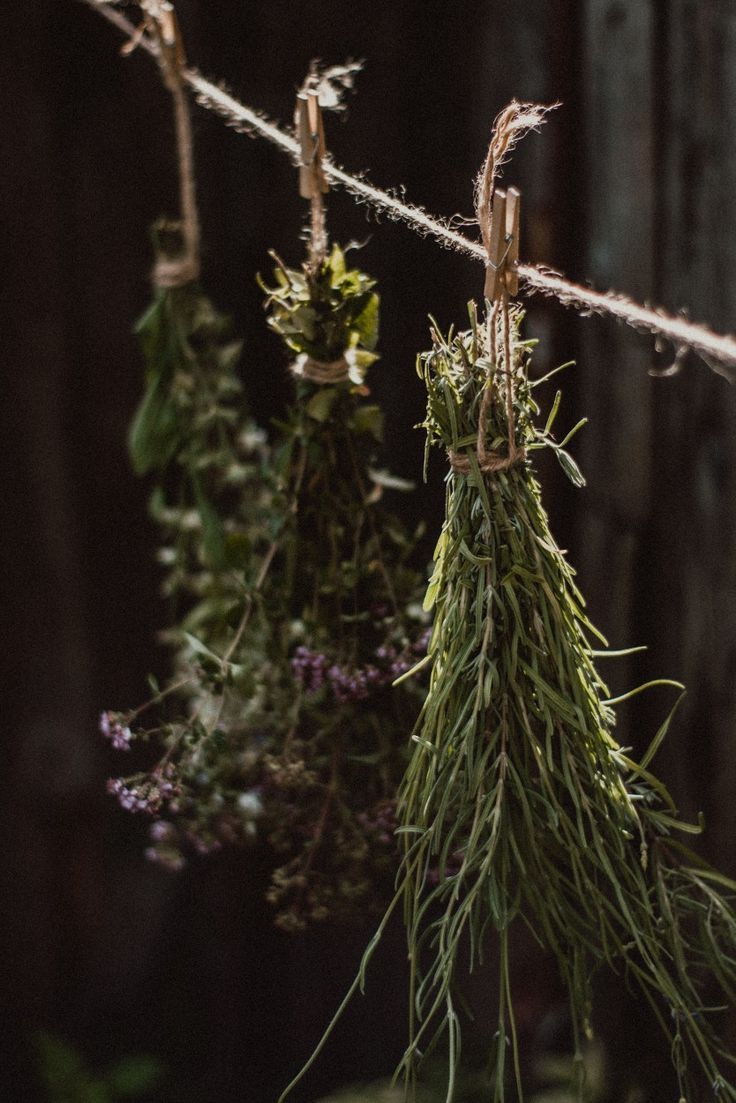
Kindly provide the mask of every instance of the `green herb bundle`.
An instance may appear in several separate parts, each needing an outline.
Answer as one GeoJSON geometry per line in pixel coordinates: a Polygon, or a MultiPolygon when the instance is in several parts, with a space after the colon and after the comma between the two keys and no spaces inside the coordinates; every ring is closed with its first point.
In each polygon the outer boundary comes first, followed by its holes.
{"type": "Polygon", "coordinates": [[[255,654],[263,650],[270,629],[253,613],[261,563],[273,538],[273,495],[266,440],[247,414],[237,370],[242,344],[232,338],[230,321],[217,312],[194,278],[180,278],[185,253],[179,225],[165,222],[154,227],[157,256],[154,300],[136,327],[145,360],[145,391],[130,428],[129,449],[135,472],[156,477],[149,508],[161,531],[160,559],[167,572],[162,591],[172,600],[173,626],[161,635],[173,648],[175,674],[163,691],[154,682],[152,699],[131,712],[103,713],[100,728],[118,750],[129,750],[132,742],[162,742],[166,752],[152,770],[111,780],[108,787],[126,809],[155,815],[149,856],[174,869],[181,866],[186,848],[202,852],[218,847],[223,838],[246,838],[253,834],[252,807],[238,805],[239,788],[228,761],[220,754],[222,717],[230,711],[241,726],[248,709],[230,699],[235,672],[227,654],[249,621],[255,654]],[[149,728],[137,719],[168,697],[176,719],[167,721],[163,709],[149,728]],[[160,820],[164,809],[182,825],[160,820]]]}
{"type": "MultiPolygon", "coordinates": [[[[173,539],[165,555],[171,562],[168,586],[191,595],[182,623],[170,635],[178,645],[177,677],[170,689],[175,717],[135,736],[163,741],[164,755],[151,773],[110,783],[125,808],[153,813],[151,857],[176,869],[191,851],[205,853],[229,841],[261,839],[271,849],[273,874],[268,895],[285,930],[382,906],[401,858],[394,838],[396,790],[405,765],[406,734],[419,708],[413,682],[394,691],[392,682],[420,662],[427,644],[419,575],[411,564],[417,541],[381,504],[383,491],[401,483],[370,465],[382,434],[381,410],[366,401],[365,370],[376,358],[378,298],[370,278],[346,265],[344,253],[336,246],[326,259],[296,272],[278,264],[268,297],[269,323],[294,354],[295,401],[278,430],[269,462],[254,428],[241,429],[242,413],[222,403],[230,391],[221,378],[216,389],[222,401],[193,414],[189,402],[204,402],[202,387],[191,387],[184,365],[172,354],[184,346],[191,373],[191,345],[172,338],[172,302],[155,303],[153,321],[144,323],[153,365],[142,410],[156,409],[149,435],[161,439],[159,464],[176,462],[188,498],[177,510],[157,494],[157,516],[173,539]],[[259,464],[247,463],[237,449],[254,440],[259,464]],[[170,406],[183,421],[179,434],[170,432],[170,406]]],[[[130,742],[133,715],[104,714],[109,735],[121,746],[130,742]]],[[[139,414],[132,436],[141,435],[139,414]]]]}
{"type": "Polygon", "coordinates": [[[372,279],[346,264],[344,252],[336,245],[328,255],[294,271],[277,262],[273,287],[266,287],[269,324],[292,352],[296,399],[281,430],[281,442],[275,450],[274,469],[289,520],[266,597],[271,623],[282,627],[280,644],[289,661],[290,722],[272,730],[261,788],[271,846],[284,860],[275,872],[270,898],[279,908],[279,924],[291,929],[313,919],[344,915],[382,905],[390,891],[399,858],[394,837],[396,788],[405,768],[406,724],[418,712],[417,691],[411,682],[394,690],[391,683],[421,661],[426,645],[420,575],[413,565],[417,539],[381,503],[385,488],[401,488],[400,481],[371,466],[383,432],[381,409],[369,402],[364,372],[376,359],[379,300],[372,279]]]}
{"type": "Polygon", "coordinates": [[[573,571],[553,539],[529,456],[538,449],[551,447],[576,486],[583,481],[573,460],[551,434],[560,394],[543,429],[537,428],[536,386],[526,377],[531,345],[519,339],[519,318],[497,310],[482,327],[471,304],[469,331],[443,337],[434,325],[432,350],[418,358],[418,369],[428,388],[427,437],[450,455],[445,518],[426,602],[436,610],[429,652],[432,661],[431,684],[414,737],[414,750],[401,793],[400,814],[406,849],[401,884],[411,963],[412,1035],[402,1066],[410,1083],[419,1054],[444,1027],[449,1035],[451,1083],[459,1056],[459,1020],[453,996],[463,950],[471,969],[481,959],[489,932],[498,932],[500,983],[494,1100],[505,1099],[505,1065],[510,1054],[521,1093],[508,949],[509,929],[515,920],[525,923],[540,943],[554,954],[569,991],[579,1057],[581,1037],[590,1033],[591,972],[606,963],[635,979],[669,1038],[683,1098],[688,1092],[687,1056],[693,1054],[721,1098],[736,1099],[736,1089],[718,1071],[722,1052],[704,992],[731,1005],[736,987],[736,886],[704,864],[678,837],[693,828],[678,821],[672,798],[648,768],[670,724],[668,717],[639,763],[613,739],[614,705],[596,669],[595,630],[586,618],[573,571]],[[495,351],[506,347],[505,367],[513,373],[512,421],[503,366],[495,351]],[[481,449],[495,458],[517,454],[516,462],[479,465],[481,449]]]}
{"type": "MultiPolygon", "coordinates": [[[[194,280],[179,286],[157,286],[153,303],[136,326],[145,362],[145,392],[130,427],[129,448],[134,471],[140,475],[155,473],[158,482],[150,505],[154,518],[172,532],[173,548],[161,557],[174,568],[167,590],[174,593],[180,586],[201,595],[202,577],[193,585],[187,576],[208,567],[214,570],[241,565],[250,535],[246,530],[253,514],[254,477],[266,455],[265,437],[246,415],[237,367],[242,351],[242,341],[233,339],[230,320],[219,314],[194,280]],[[226,512],[230,520],[226,531],[224,517],[226,512]]],[[[153,230],[160,262],[175,264],[182,244],[178,224],[160,223],[153,230]]]]}

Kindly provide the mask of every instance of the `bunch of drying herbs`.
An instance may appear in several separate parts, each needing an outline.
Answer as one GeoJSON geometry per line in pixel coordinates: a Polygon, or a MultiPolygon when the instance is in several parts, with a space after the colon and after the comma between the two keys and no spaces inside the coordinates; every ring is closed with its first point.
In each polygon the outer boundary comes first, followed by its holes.
{"type": "Polygon", "coordinates": [[[294,356],[295,401],[281,429],[281,440],[274,452],[274,474],[284,493],[284,510],[290,521],[266,598],[270,622],[283,628],[274,644],[288,660],[288,709],[272,729],[258,784],[270,843],[280,860],[269,895],[285,928],[297,927],[312,919],[344,915],[375,906],[389,893],[399,860],[394,834],[396,789],[405,765],[407,720],[418,712],[417,689],[411,680],[395,690],[391,683],[416,665],[426,649],[425,617],[421,605],[421,577],[413,566],[417,534],[410,535],[398,519],[381,506],[384,489],[401,485],[370,463],[383,435],[381,409],[367,401],[366,370],[377,359],[378,299],[372,279],[346,264],[345,253],[335,245],[328,255],[293,271],[277,261],[273,286],[266,288],[269,324],[294,356]]]}
{"type": "MultiPolygon", "coordinates": [[[[268,297],[269,323],[293,353],[296,400],[278,430],[268,466],[260,437],[225,400],[234,390],[234,348],[218,358],[220,373],[208,386],[218,400],[207,404],[202,385],[192,386],[193,373],[201,369],[203,348],[183,363],[166,366],[177,343],[161,306],[145,326],[147,354],[155,362],[143,407],[168,411],[153,418],[160,465],[176,461],[189,497],[175,507],[156,493],[156,513],[168,536],[169,587],[191,595],[192,603],[171,637],[178,646],[176,678],[167,691],[174,717],[134,736],[161,741],[165,754],[149,774],[110,782],[124,807],[153,814],[151,857],[178,868],[188,851],[207,852],[227,841],[261,837],[272,851],[274,868],[269,895],[283,929],[297,929],[311,921],[344,916],[381,902],[390,890],[399,860],[394,834],[396,789],[405,765],[406,732],[418,710],[413,682],[394,690],[390,683],[420,662],[426,643],[420,576],[411,565],[417,540],[381,504],[383,490],[398,483],[369,462],[381,439],[381,410],[366,401],[365,370],[376,358],[378,299],[371,279],[346,265],[344,253],[335,246],[327,258],[297,271],[278,263],[268,297]],[[186,410],[185,425],[168,412],[186,410]]],[[[135,715],[104,715],[103,723],[117,746],[129,746],[135,715]]],[[[147,415],[138,414],[132,436],[139,471],[153,466],[139,459],[150,451],[147,415]]]]}
{"type": "MultiPolygon", "coordinates": [[[[269,481],[265,437],[246,415],[237,369],[242,343],[232,339],[230,322],[216,311],[195,280],[170,281],[158,280],[153,302],[136,327],[145,360],[145,392],[130,427],[129,448],[134,471],[156,477],[149,507],[163,537],[159,557],[167,572],[162,589],[172,603],[175,625],[162,635],[174,650],[175,677],[163,691],[153,684],[154,697],[130,713],[103,713],[100,728],[118,750],[129,750],[132,742],[163,741],[166,753],[151,771],[111,780],[108,787],[124,808],[155,815],[149,856],[175,869],[183,863],[180,834],[172,824],[160,820],[163,809],[185,815],[193,800],[197,806],[196,820],[185,833],[188,844],[201,853],[219,845],[221,837],[247,837],[253,830],[250,805],[238,806],[235,791],[221,791],[218,733],[225,688],[233,684],[234,672],[227,652],[251,618],[261,562],[273,538],[272,491],[269,481]],[[157,719],[152,727],[142,728],[138,719],[169,696],[184,711],[171,722],[157,719]]],[[[178,224],[162,223],[155,228],[158,273],[180,263],[182,243],[178,224]]],[[[251,632],[263,641],[269,628],[255,616],[251,632]]]]}
{"type": "Polygon", "coordinates": [[[605,644],[586,617],[573,571],[553,539],[530,458],[535,449],[551,448],[576,486],[583,481],[573,460],[551,434],[560,394],[542,430],[534,423],[539,411],[527,370],[531,346],[519,339],[519,313],[509,316],[508,303],[481,326],[471,305],[469,331],[445,337],[433,326],[433,347],[417,361],[428,391],[427,439],[450,456],[446,509],[426,604],[435,607],[430,688],[414,736],[414,749],[399,800],[405,853],[400,883],[411,964],[411,1038],[402,1063],[408,1085],[412,1083],[419,1055],[443,1029],[448,1032],[451,1096],[461,1039],[453,989],[466,952],[470,970],[482,957],[489,932],[496,933],[500,982],[493,1099],[504,1100],[509,1058],[521,1091],[508,946],[511,924],[521,921],[555,957],[569,992],[578,1057],[590,1032],[591,975],[601,964],[622,970],[638,985],[669,1038],[683,1100],[690,1089],[687,1059],[692,1054],[721,1098],[736,1099],[736,1090],[718,1071],[726,1054],[713,1027],[720,1004],[732,1004],[736,988],[736,886],[704,864],[677,836],[694,828],[678,821],[672,798],[648,768],[670,724],[668,717],[639,763],[614,740],[615,704],[596,670],[594,638],[605,644]]]}

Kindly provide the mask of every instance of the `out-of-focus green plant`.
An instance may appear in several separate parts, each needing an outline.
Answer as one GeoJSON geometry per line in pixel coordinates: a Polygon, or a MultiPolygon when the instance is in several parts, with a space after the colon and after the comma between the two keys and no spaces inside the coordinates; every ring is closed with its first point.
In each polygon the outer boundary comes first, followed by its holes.
{"type": "Polygon", "coordinates": [[[157,1059],[142,1054],[123,1058],[101,1071],[91,1071],[79,1051],[61,1037],[41,1031],[35,1039],[40,1077],[47,1094],[47,1103],[114,1103],[126,1100],[133,1101],[150,1097],[151,1092],[159,1087],[164,1077],[164,1067],[157,1059]]]}

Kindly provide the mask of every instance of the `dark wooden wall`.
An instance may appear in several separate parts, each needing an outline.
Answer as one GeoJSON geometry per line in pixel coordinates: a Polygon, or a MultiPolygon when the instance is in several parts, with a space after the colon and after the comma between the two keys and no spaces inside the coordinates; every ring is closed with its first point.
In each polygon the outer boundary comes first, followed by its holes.
{"type": "MultiPolygon", "coordinates": [[[[0,554],[4,631],[2,868],[4,1001],[12,1056],[1,1065],[7,1101],[35,1099],[31,1037],[41,1027],[67,1036],[95,1062],[136,1049],[157,1052],[173,1067],[174,1100],[270,1102],[288,1069],[306,1052],[352,971],[364,932],[326,932],[298,945],[274,933],[255,890],[263,876],[252,863],[230,854],[172,880],[141,860],[142,827],[113,809],[102,790],[115,765],[96,736],[96,714],[140,699],[148,670],[166,671],[153,637],[163,622],[144,487],[128,471],[123,440],[140,385],[140,361],[129,327],[147,301],[148,223],[172,207],[175,193],[168,104],[147,58],[120,59],[117,34],[75,0],[36,0],[2,10],[2,234],[4,526],[0,554]]],[[[410,198],[441,214],[472,213],[472,187],[495,113],[510,97],[565,101],[539,137],[529,139],[508,175],[525,193],[525,257],[668,306],[728,330],[736,320],[736,12],[732,0],[531,0],[522,5],[405,1],[377,4],[180,0],[191,59],[250,103],[285,121],[309,59],[368,58],[347,123],[329,123],[329,141],[339,161],[384,185],[405,184],[410,198]]],[[[555,471],[545,471],[555,525],[577,564],[594,618],[617,646],[646,642],[650,652],[611,672],[615,686],[662,673],[685,680],[690,690],[661,766],[686,811],[705,808],[710,826],[705,848],[734,874],[736,665],[736,390],[691,358],[674,379],[648,376],[674,352],[655,353],[652,341],[599,320],[580,320],[549,303],[531,303],[528,323],[546,363],[577,357],[566,381],[567,417],[590,416],[579,450],[590,485],[573,495],[555,471]]],[[[207,286],[246,336],[244,374],[255,412],[263,421],[279,411],[289,392],[279,351],[264,330],[254,272],[266,267],[269,246],[295,261],[302,218],[293,169],[275,149],[233,134],[200,111],[196,121],[207,286]]],[[[382,282],[384,358],[375,372],[374,391],[387,404],[390,462],[400,475],[419,476],[421,397],[412,357],[426,342],[426,313],[461,322],[467,298],[480,294],[482,273],[470,263],[332,194],[329,225],[340,238],[368,238],[363,262],[382,282]]],[[[401,1046],[401,1006],[395,997],[399,934],[364,1005],[355,1012],[313,1082],[313,1090],[387,1070],[401,1046]]],[[[625,1026],[640,1021],[605,991],[607,1035],[629,1048],[616,1089],[649,1062],[650,1041],[625,1026]]],[[[670,703],[663,692],[627,713],[623,741],[642,748],[670,703]]],[[[438,525],[441,470],[407,507],[438,525]]]]}

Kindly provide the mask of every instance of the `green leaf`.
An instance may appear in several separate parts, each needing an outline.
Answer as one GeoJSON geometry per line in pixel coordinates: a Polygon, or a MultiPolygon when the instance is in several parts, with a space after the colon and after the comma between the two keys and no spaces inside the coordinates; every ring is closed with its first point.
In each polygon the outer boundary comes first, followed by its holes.
{"type": "Polygon", "coordinates": [[[366,350],[373,351],[377,345],[379,329],[379,295],[375,292],[370,294],[362,311],[353,321],[353,328],[359,337],[360,343],[366,350]]]}
{"type": "Polygon", "coordinates": [[[357,434],[370,434],[379,444],[383,438],[383,430],[384,422],[383,413],[380,407],[376,405],[361,405],[355,409],[352,419],[352,427],[357,434]]]}
{"type": "Polygon", "coordinates": [[[655,756],[664,739],[666,736],[673,718],[678,708],[685,696],[684,690],[677,699],[670,712],[652,740],[640,763],[641,767],[646,768],[655,756]]]}
{"type": "Polygon", "coordinates": [[[321,423],[326,422],[329,418],[339,394],[337,388],[324,386],[319,388],[308,402],[306,406],[306,411],[308,416],[321,423]]]}
{"type": "Polygon", "coordinates": [[[224,551],[225,567],[232,569],[244,569],[250,561],[252,550],[251,540],[247,532],[234,532],[225,534],[224,551]]]}
{"type": "Polygon", "coordinates": [[[555,454],[563,470],[571,482],[575,487],[580,488],[586,485],[586,480],[576,462],[569,453],[559,446],[554,448],[555,454]]]}
{"type": "Polygon", "coordinates": [[[131,423],[128,439],[129,452],[135,473],[141,475],[166,466],[175,454],[180,441],[177,411],[169,395],[168,382],[158,377],[147,389],[131,423]]]}

